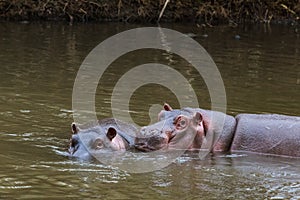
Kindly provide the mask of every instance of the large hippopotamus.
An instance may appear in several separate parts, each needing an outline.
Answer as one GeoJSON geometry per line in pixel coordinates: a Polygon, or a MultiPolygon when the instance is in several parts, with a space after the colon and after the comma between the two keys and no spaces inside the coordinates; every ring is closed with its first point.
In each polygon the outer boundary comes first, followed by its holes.
{"type": "Polygon", "coordinates": [[[84,125],[79,127],[76,123],[72,123],[71,127],[72,131],[72,135],[68,151],[71,157],[77,157],[85,159],[91,158],[92,154],[103,153],[110,151],[124,151],[134,146],[135,136],[138,132],[135,126],[125,122],[112,118],[107,118],[94,123],[84,125]]]}
{"type": "Polygon", "coordinates": [[[190,143],[186,143],[186,149],[200,149],[201,145],[208,143],[207,138],[212,138],[212,142],[209,150],[215,152],[242,151],[253,152],[257,153],[290,156],[295,157],[300,157],[300,117],[275,114],[240,114],[235,117],[219,112],[196,108],[172,109],[170,105],[165,104],[163,109],[158,115],[158,122],[154,124],[141,128],[135,143],[136,148],[143,151],[149,151],[161,149],[178,148],[182,148],[181,144],[183,140],[190,140],[190,143]],[[192,135],[191,139],[183,134],[192,135]]]}

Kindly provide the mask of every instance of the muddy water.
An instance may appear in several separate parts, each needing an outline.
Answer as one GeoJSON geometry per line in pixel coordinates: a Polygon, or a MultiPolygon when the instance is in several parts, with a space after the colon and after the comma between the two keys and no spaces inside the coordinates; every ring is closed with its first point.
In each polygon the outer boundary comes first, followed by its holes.
{"type": "MultiPolygon", "coordinates": [[[[142,199],[293,199],[300,199],[300,160],[296,159],[254,155],[241,153],[225,155],[208,156],[205,160],[200,160],[195,153],[188,153],[177,159],[169,166],[157,171],[141,174],[128,173],[111,166],[104,165],[97,161],[82,161],[62,156],[60,152],[64,152],[68,143],[72,118],[72,89],[77,71],[85,57],[96,45],[112,35],[141,25],[107,24],[77,24],[70,26],[66,24],[32,23],[27,24],[13,23],[0,23],[0,30],[0,160],[0,199],[58,199],[63,198],[142,199]]],[[[246,26],[235,29],[222,27],[204,30],[191,25],[166,25],[165,27],[188,33],[196,34],[195,39],[211,54],[219,69],[225,85],[227,96],[227,112],[234,115],[238,113],[277,113],[300,116],[300,36],[293,27],[281,26],[246,26]]],[[[210,109],[210,98],[205,84],[201,77],[180,57],[165,52],[150,50],[139,50],[123,56],[114,62],[104,74],[100,81],[96,97],[97,117],[102,118],[111,116],[110,98],[112,90],[119,78],[132,67],[149,62],[155,62],[169,64],[187,77],[197,93],[200,105],[204,108],[210,109]]],[[[179,105],[175,95],[166,88],[153,84],[149,84],[140,88],[132,95],[130,103],[131,117],[140,125],[149,123],[148,109],[154,104],[171,103],[175,107],[179,105]]]]}

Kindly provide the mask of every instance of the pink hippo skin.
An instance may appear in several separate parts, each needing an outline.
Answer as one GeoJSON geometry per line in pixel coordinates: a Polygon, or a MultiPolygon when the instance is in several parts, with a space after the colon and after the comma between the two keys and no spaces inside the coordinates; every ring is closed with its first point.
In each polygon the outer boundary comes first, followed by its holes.
{"type": "MultiPolygon", "coordinates": [[[[168,104],[164,104],[164,109],[159,113],[158,118],[159,122],[141,129],[139,136],[143,135],[149,138],[142,140],[136,138],[136,145],[139,150],[155,150],[163,148],[168,148],[168,144],[172,144],[173,148],[176,148],[176,145],[181,143],[181,139],[175,137],[178,132],[175,128],[176,118],[179,116],[187,118],[191,118],[196,113],[201,116],[199,122],[198,126],[202,127],[195,133],[191,135],[191,131],[185,133],[185,130],[192,130],[187,127],[179,133],[182,135],[187,134],[194,136],[188,149],[195,148],[200,148],[203,143],[207,142],[208,136],[213,136],[212,142],[207,143],[210,145],[213,144],[209,150],[216,152],[239,151],[243,151],[267,154],[280,155],[296,157],[300,157],[300,117],[271,114],[241,114],[233,117],[220,112],[205,110],[198,108],[185,108],[180,110],[171,108],[168,104]],[[153,131],[160,127],[163,122],[163,128],[159,131],[153,131]],[[170,135],[168,129],[174,130],[170,135]]],[[[188,124],[191,126],[197,126],[194,124],[188,124]]]]}
{"type": "Polygon", "coordinates": [[[150,151],[162,149],[188,149],[199,148],[198,144],[202,143],[204,137],[204,129],[202,121],[202,117],[200,113],[196,112],[190,115],[180,114],[173,118],[169,118],[168,120],[162,120],[150,126],[141,128],[140,132],[135,140],[135,146],[138,150],[145,151],[150,151]]]}
{"type": "Polygon", "coordinates": [[[124,151],[128,149],[134,145],[134,140],[135,136],[138,132],[136,128],[132,125],[113,118],[109,118],[107,119],[103,119],[94,124],[89,124],[85,125],[80,128],[73,122],[71,126],[72,130],[72,136],[70,140],[70,144],[68,149],[70,157],[76,157],[86,159],[90,159],[92,155],[90,154],[94,154],[112,151],[124,151]]]}
{"type": "MultiPolygon", "coordinates": [[[[206,139],[208,135],[221,136],[215,147],[215,151],[225,151],[229,150],[233,136],[236,123],[234,117],[218,112],[200,109],[185,108],[181,110],[173,109],[167,104],[165,104],[164,109],[159,113],[158,118],[159,122],[142,128],[136,139],[136,148],[143,151],[148,151],[162,149],[168,149],[171,147],[176,149],[180,149],[184,147],[189,150],[194,149],[200,149],[201,145],[208,142],[206,139]],[[188,122],[183,124],[187,125],[183,129],[180,125],[180,120],[183,119],[188,122]],[[193,119],[198,123],[188,123],[193,119]],[[197,130],[196,132],[192,132],[193,130],[197,130]],[[182,139],[184,135],[185,140],[182,139]],[[224,120],[224,126],[222,125],[224,120]]],[[[213,142],[216,138],[212,138],[213,142]]]]}

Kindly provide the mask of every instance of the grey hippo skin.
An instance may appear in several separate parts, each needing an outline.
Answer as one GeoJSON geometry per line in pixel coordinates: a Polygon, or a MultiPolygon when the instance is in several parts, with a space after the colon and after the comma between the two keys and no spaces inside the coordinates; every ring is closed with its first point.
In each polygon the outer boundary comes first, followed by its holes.
{"type": "Polygon", "coordinates": [[[300,117],[296,117],[283,115],[273,114],[240,114],[236,116],[237,125],[233,142],[231,147],[231,151],[247,151],[270,154],[283,155],[296,157],[300,157],[300,117]]]}
{"type": "MultiPolygon", "coordinates": [[[[169,142],[157,147],[162,148],[168,148],[168,144],[174,139],[177,131],[172,125],[178,116],[184,116],[189,117],[195,115],[195,113],[200,113],[202,121],[200,121],[203,126],[202,133],[205,137],[201,140],[197,140],[198,132],[196,135],[192,147],[200,148],[203,143],[207,142],[208,136],[213,136],[213,140],[216,144],[210,149],[215,152],[240,151],[289,156],[296,157],[300,157],[300,117],[294,116],[289,116],[273,114],[240,114],[235,117],[219,112],[200,109],[201,108],[185,108],[180,110],[171,108],[168,104],[164,104],[164,109],[159,113],[158,118],[159,121],[155,124],[142,128],[138,136],[152,134],[152,130],[157,128],[162,122],[165,124],[164,129],[160,132],[161,137],[167,137],[163,130],[167,130],[166,126],[171,126],[173,136],[167,140],[169,142]]],[[[157,148],[149,147],[152,142],[152,137],[148,136],[149,140],[140,142],[136,140],[136,145],[139,150],[157,150],[157,148]]],[[[175,143],[180,143],[180,139],[176,139],[175,143]]],[[[155,137],[157,138],[157,132],[155,137]]]]}
{"type": "Polygon", "coordinates": [[[138,131],[134,126],[125,122],[112,118],[106,118],[93,123],[80,126],[74,123],[72,123],[71,127],[72,131],[72,135],[68,151],[70,157],[76,157],[84,159],[90,159],[92,156],[92,154],[102,153],[114,151],[124,151],[134,146],[135,137],[138,131]]]}

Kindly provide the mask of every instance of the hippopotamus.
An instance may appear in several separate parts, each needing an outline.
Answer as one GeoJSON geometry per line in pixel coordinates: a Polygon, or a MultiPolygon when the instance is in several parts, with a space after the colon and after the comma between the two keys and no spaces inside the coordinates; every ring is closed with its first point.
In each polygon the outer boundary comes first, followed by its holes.
{"type": "Polygon", "coordinates": [[[124,151],[134,146],[135,136],[138,131],[136,127],[128,123],[112,118],[109,118],[100,120],[95,123],[78,126],[74,121],[71,125],[72,134],[68,151],[71,157],[76,157],[80,158],[87,159],[91,158],[93,154],[104,153],[114,151],[124,151]]]}
{"type": "Polygon", "coordinates": [[[201,144],[203,139],[205,135],[202,121],[202,117],[200,113],[196,112],[192,115],[188,115],[180,114],[174,118],[169,120],[162,120],[155,124],[151,126],[141,128],[140,132],[135,140],[135,147],[139,150],[145,151],[149,151],[161,149],[168,147],[168,149],[183,149],[188,147],[190,149],[195,148],[199,148],[199,144],[201,144]]]}
{"type": "Polygon", "coordinates": [[[158,122],[148,126],[142,127],[135,142],[137,150],[148,151],[181,147],[182,141],[190,138],[181,136],[185,134],[189,135],[193,132],[191,140],[186,149],[198,149],[206,144],[213,144],[208,147],[211,152],[249,152],[287,156],[296,157],[300,157],[300,117],[296,116],[290,116],[275,114],[239,114],[234,117],[221,112],[206,110],[198,108],[192,108],[174,109],[166,103],[163,110],[158,115],[158,122]],[[191,119],[194,119],[194,123],[190,123],[191,119]],[[213,141],[208,143],[208,138],[213,141]],[[182,123],[180,119],[184,119],[184,122],[182,123]]]}

